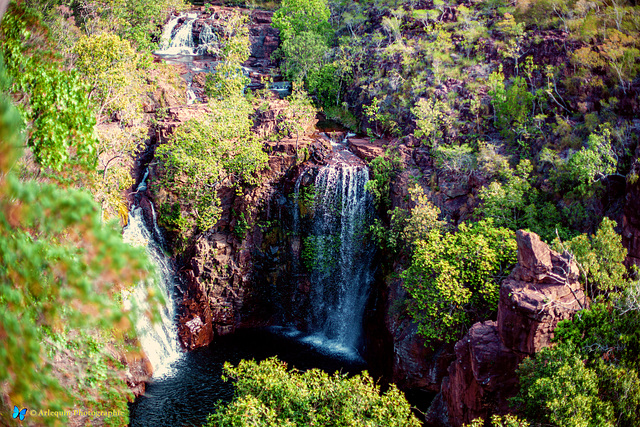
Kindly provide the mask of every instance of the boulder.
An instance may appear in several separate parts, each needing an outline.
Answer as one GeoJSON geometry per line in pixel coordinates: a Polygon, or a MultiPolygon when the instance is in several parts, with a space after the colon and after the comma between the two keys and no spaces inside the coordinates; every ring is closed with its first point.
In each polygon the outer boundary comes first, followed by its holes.
{"type": "Polygon", "coordinates": [[[376,140],[372,142],[368,139],[362,138],[348,138],[348,146],[352,152],[363,160],[370,161],[379,156],[384,156],[385,150],[382,145],[383,145],[383,140],[376,140]]]}
{"type": "Polygon", "coordinates": [[[488,402],[498,401],[504,404],[507,397],[512,396],[517,390],[517,383],[514,372],[521,360],[520,356],[506,348],[499,337],[497,324],[493,320],[474,324],[467,334],[455,346],[456,359],[449,367],[448,372],[449,376],[442,384],[442,394],[448,409],[448,414],[453,425],[459,425],[470,422],[475,418],[487,416],[488,402]]]}
{"type": "Polygon", "coordinates": [[[579,271],[576,263],[567,259],[549,248],[536,234],[519,230],[516,236],[518,244],[518,265],[500,287],[500,299],[498,309],[498,324],[502,340],[511,350],[527,355],[531,355],[550,344],[555,327],[559,321],[567,319],[586,305],[586,297],[578,281],[579,271]]]}

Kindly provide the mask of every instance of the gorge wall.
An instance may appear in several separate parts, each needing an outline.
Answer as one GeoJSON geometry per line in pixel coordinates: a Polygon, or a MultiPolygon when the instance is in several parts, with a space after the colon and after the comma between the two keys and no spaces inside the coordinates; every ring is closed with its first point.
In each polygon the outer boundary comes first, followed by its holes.
{"type": "MultiPolygon", "coordinates": [[[[559,321],[572,317],[574,313],[587,306],[587,300],[578,281],[579,273],[577,264],[566,255],[551,250],[536,234],[519,230],[517,234],[518,252],[518,265],[501,285],[497,321],[488,321],[474,324],[467,334],[455,344],[455,359],[448,368],[448,376],[442,380],[441,398],[448,410],[448,422],[455,427],[479,417],[486,417],[491,414],[506,412],[509,398],[517,392],[516,368],[523,359],[550,345],[554,330],[559,321]]],[[[432,420],[439,418],[432,413],[432,420]]]]}

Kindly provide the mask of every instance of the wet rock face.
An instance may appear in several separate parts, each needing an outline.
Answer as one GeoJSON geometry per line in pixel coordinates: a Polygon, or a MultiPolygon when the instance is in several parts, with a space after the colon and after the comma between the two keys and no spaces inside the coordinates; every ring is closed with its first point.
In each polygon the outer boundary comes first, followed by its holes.
{"type": "Polygon", "coordinates": [[[578,281],[579,272],[576,263],[553,251],[533,233],[520,230],[517,234],[518,252],[518,264],[511,274],[501,285],[497,322],[489,321],[474,324],[470,330],[455,346],[456,359],[448,368],[448,378],[443,379],[441,393],[448,409],[449,421],[453,426],[459,426],[479,417],[486,418],[489,414],[504,411],[507,407],[507,399],[517,392],[516,368],[522,360],[549,345],[558,322],[569,318],[588,304],[578,281]]]}
{"type": "MultiPolygon", "coordinates": [[[[207,345],[216,337],[234,332],[237,328],[269,325],[274,314],[274,291],[295,294],[288,281],[291,276],[291,257],[294,252],[288,240],[286,227],[291,221],[291,203],[286,196],[291,193],[301,167],[300,160],[307,159],[304,165],[326,158],[331,146],[314,136],[300,133],[300,136],[267,143],[266,151],[270,153],[267,168],[260,172],[262,184],[239,191],[231,185],[219,188],[217,192],[222,210],[220,219],[214,228],[189,237],[189,245],[179,257],[182,297],[178,309],[178,335],[183,348],[190,350],[207,345]]],[[[160,140],[167,140],[176,127],[187,120],[210,113],[207,106],[196,105],[170,108],[159,130],[160,140]]],[[[253,131],[258,134],[273,131],[279,124],[278,112],[286,107],[286,101],[272,99],[267,109],[255,119],[253,131]]]]}

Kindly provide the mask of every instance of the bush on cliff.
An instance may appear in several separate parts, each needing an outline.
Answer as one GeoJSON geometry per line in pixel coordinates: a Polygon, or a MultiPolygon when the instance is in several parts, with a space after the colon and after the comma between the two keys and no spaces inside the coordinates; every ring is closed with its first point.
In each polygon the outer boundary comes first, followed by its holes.
{"type": "Polygon", "coordinates": [[[462,223],[456,233],[448,233],[437,227],[430,230],[426,238],[417,241],[410,266],[402,274],[406,288],[411,296],[409,303],[409,312],[417,323],[419,333],[432,341],[453,342],[460,338],[465,330],[474,323],[489,318],[497,309],[500,283],[510,272],[516,261],[517,248],[514,234],[511,230],[494,226],[491,220],[468,224],[462,223]]]}
{"type": "Polygon", "coordinates": [[[244,97],[235,95],[223,100],[210,100],[210,107],[212,112],[204,117],[190,120],[179,126],[169,142],[158,147],[156,154],[159,162],[159,185],[173,194],[177,199],[165,199],[160,209],[166,214],[174,212],[172,216],[166,215],[160,216],[160,221],[168,228],[181,233],[196,227],[204,231],[214,226],[220,217],[221,210],[217,190],[223,186],[256,185],[259,181],[259,172],[267,165],[268,155],[262,151],[262,144],[251,132],[253,108],[244,97]]]}
{"type": "Polygon", "coordinates": [[[218,405],[214,413],[210,416],[207,426],[212,427],[265,426],[282,427],[331,425],[336,426],[360,426],[364,425],[416,427],[420,425],[403,394],[393,385],[385,393],[381,393],[380,389],[366,372],[350,378],[343,374],[336,373],[331,376],[318,369],[312,369],[305,372],[295,370],[287,370],[286,364],[274,358],[259,362],[242,360],[237,367],[225,364],[225,375],[235,381],[236,393],[233,401],[225,405],[218,405]]]}

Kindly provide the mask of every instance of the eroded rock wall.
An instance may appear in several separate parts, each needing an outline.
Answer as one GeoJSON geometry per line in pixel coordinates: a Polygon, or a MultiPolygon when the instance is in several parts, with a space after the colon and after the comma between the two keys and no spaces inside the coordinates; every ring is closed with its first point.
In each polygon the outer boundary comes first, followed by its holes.
{"type": "MultiPolygon", "coordinates": [[[[296,179],[303,169],[322,164],[331,148],[329,141],[313,133],[313,124],[298,138],[289,138],[265,143],[265,151],[269,153],[268,166],[261,173],[261,184],[254,187],[241,189],[229,184],[217,190],[222,210],[220,219],[214,228],[188,237],[189,244],[179,256],[182,298],[179,308],[178,333],[182,346],[188,350],[207,345],[217,336],[234,332],[239,327],[263,326],[273,322],[281,300],[292,301],[301,292],[292,286],[304,285],[304,278],[290,281],[293,271],[292,266],[296,243],[290,232],[293,208],[292,196],[296,179]]],[[[208,114],[210,110],[206,104],[171,107],[158,132],[159,141],[166,141],[182,122],[208,114]]],[[[268,101],[269,108],[256,114],[253,132],[263,138],[277,133],[282,120],[280,112],[288,106],[286,101],[274,98],[268,101]]],[[[161,189],[156,192],[156,198],[172,197],[161,189]]]]}
{"type": "Polygon", "coordinates": [[[516,368],[522,360],[549,345],[553,337],[553,331],[559,321],[569,318],[588,303],[578,280],[579,272],[575,262],[549,248],[536,234],[520,230],[517,234],[518,252],[518,264],[501,286],[497,320],[474,324],[467,334],[455,345],[455,361],[448,367],[448,377],[443,380],[441,394],[448,410],[449,422],[454,426],[459,426],[479,417],[486,418],[489,414],[507,411],[507,399],[517,392],[516,368]]]}
{"type": "Polygon", "coordinates": [[[640,266],[640,179],[637,178],[640,176],[640,145],[636,150],[635,157],[636,159],[633,164],[629,176],[636,179],[628,179],[626,185],[626,193],[623,218],[622,223],[622,239],[624,247],[628,250],[627,262],[630,264],[635,264],[640,266]]]}

